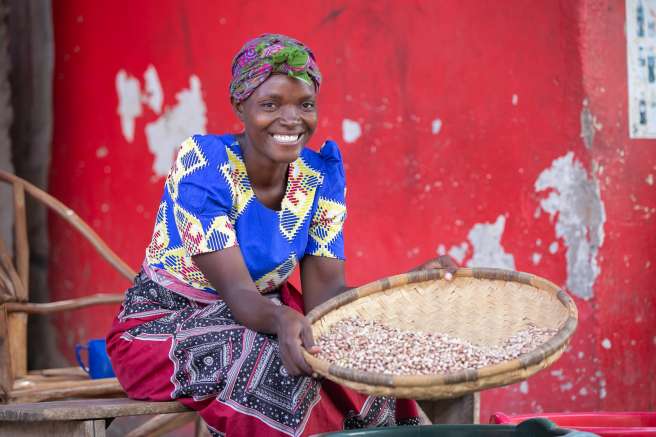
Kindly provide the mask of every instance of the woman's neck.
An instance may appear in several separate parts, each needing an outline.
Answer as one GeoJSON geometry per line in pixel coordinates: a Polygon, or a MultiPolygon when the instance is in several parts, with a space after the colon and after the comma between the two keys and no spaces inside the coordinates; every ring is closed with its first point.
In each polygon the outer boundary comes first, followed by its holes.
{"type": "Polygon", "coordinates": [[[246,136],[240,133],[237,138],[241,146],[247,173],[252,189],[259,201],[268,207],[275,210],[279,210],[286,191],[287,179],[289,164],[274,162],[258,153],[250,144],[246,136]]]}
{"type": "Polygon", "coordinates": [[[242,152],[246,168],[251,185],[265,189],[269,189],[281,186],[286,182],[288,168],[289,164],[285,163],[276,163],[258,153],[251,145],[248,139],[243,133],[237,136],[240,145],[242,145],[242,152]]]}

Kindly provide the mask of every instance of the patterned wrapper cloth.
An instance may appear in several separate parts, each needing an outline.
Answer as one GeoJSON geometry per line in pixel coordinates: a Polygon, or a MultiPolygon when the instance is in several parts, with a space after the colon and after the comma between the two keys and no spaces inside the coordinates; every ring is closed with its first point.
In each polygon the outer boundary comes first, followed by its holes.
{"type": "Polygon", "coordinates": [[[277,34],[263,34],[245,44],[235,57],[232,64],[232,80],[230,84],[230,96],[237,102],[241,102],[247,99],[254,91],[260,85],[273,74],[285,74],[300,80],[314,87],[318,93],[322,78],[313,52],[302,43],[290,37],[277,34]]]}

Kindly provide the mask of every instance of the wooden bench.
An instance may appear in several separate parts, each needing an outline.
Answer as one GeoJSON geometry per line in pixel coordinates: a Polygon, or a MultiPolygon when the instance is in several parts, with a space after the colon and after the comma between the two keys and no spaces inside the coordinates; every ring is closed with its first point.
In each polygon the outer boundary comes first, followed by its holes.
{"type": "MultiPolygon", "coordinates": [[[[104,437],[106,428],[114,418],[127,416],[154,415],[165,418],[174,413],[185,413],[176,415],[182,423],[190,421],[188,416],[197,414],[176,401],[162,402],[138,401],[125,398],[115,398],[111,399],[92,399],[57,401],[7,405],[0,406],[0,437],[12,437],[46,435],[50,437],[104,437]]],[[[127,436],[149,435],[153,431],[163,432],[161,424],[146,422],[147,428],[143,426],[131,431],[127,436]]],[[[180,423],[172,423],[169,419],[166,423],[167,429],[175,429],[180,423]]]]}

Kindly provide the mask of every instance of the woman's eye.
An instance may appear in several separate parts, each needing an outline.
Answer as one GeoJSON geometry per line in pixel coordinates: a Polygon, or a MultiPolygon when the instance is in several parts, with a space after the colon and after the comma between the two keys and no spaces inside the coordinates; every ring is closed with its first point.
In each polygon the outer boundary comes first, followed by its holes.
{"type": "Polygon", "coordinates": [[[313,102],[304,102],[302,105],[303,109],[310,110],[314,109],[315,107],[315,103],[313,102]]]}
{"type": "Polygon", "coordinates": [[[275,103],[271,102],[263,102],[260,106],[266,110],[274,110],[276,107],[275,103]]]}

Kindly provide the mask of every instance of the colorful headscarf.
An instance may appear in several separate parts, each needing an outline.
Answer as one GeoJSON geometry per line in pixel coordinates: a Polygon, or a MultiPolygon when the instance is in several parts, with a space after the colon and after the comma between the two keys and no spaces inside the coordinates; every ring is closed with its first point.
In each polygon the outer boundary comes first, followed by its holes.
{"type": "Polygon", "coordinates": [[[264,34],[247,42],[233,59],[232,68],[232,80],[230,84],[230,95],[237,103],[246,100],[254,91],[260,85],[274,73],[286,74],[303,81],[309,85],[313,85],[318,93],[321,81],[321,74],[318,68],[313,52],[302,43],[288,36],[277,34],[264,34]]]}

